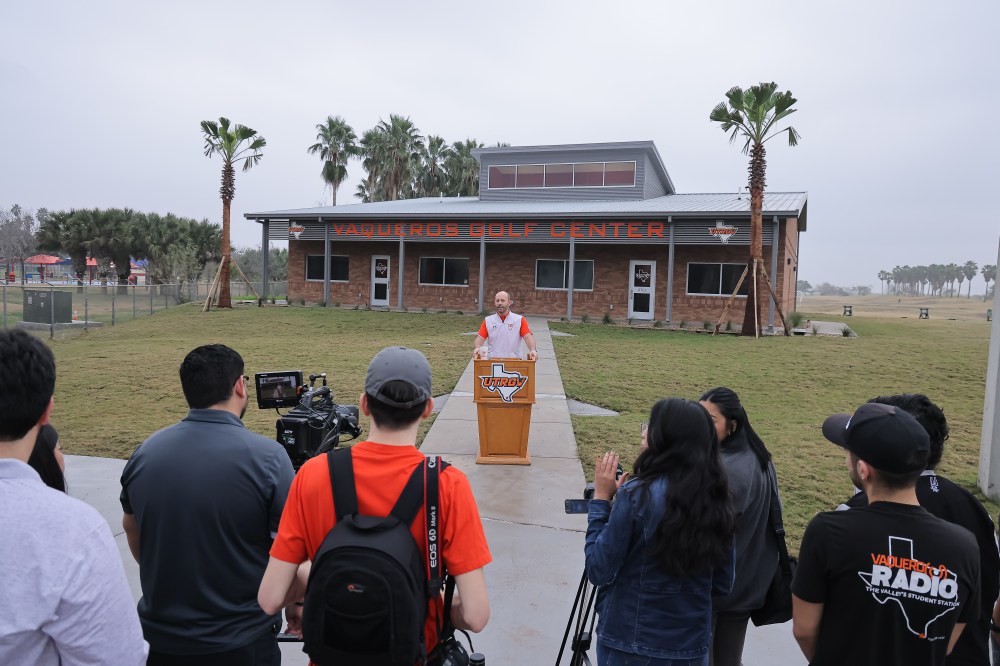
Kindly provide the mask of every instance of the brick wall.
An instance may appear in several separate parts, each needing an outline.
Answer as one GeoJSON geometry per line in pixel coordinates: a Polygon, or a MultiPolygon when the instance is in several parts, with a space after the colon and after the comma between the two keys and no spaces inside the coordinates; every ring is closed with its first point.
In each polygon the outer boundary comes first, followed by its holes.
{"type": "MultiPolygon", "coordinates": [[[[405,309],[442,309],[472,312],[492,309],[493,295],[500,290],[510,291],[516,312],[563,317],[567,313],[567,291],[534,289],[536,259],[568,260],[568,245],[501,243],[486,246],[485,309],[478,303],[480,272],[478,243],[410,243],[406,245],[403,270],[405,309]],[[467,258],[469,262],[468,286],[419,286],[419,257],[467,258]]],[[[656,261],[654,320],[666,319],[668,252],[667,245],[604,245],[581,243],[576,246],[576,260],[594,260],[594,290],[573,292],[573,317],[601,318],[607,313],[615,320],[626,319],[628,311],[629,265],[631,260],[656,261]]],[[[688,262],[746,263],[748,247],[718,244],[675,246],[673,324],[684,321],[699,327],[703,321],[718,322],[728,296],[696,296],[686,294],[688,262]]],[[[332,254],[349,256],[350,283],[331,283],[330,302],[348,306],[369,304],[371,285],[371,257],[378,254],[390,256],[389,307],[395,308],[398,301],[398,242],[333,242],[332,254]]],[[[323,297],[323,281],[305,281],[305,255],[322,255],[323,241],[293,241],[289,241],[289,298],[319,303],[323,297]]],[[[792,309],[797,265],[797,220],[788,218],[780,226],[778,272],[772,278],[786,313],[792,309]]],[[[746,301],[738,296],[725,319],[741,325],[746,301]]],[[[769,274],[771,266],[771,246],[764,246],[764,260],[769,274]]],[[[767,304],[761,309],[766,322],[767,304]]]]}

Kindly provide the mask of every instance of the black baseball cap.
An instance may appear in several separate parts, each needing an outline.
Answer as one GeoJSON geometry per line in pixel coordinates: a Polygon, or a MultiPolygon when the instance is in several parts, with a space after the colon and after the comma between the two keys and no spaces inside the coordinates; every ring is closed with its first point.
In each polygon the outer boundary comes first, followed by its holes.
{"type": "Polygon", "coordinates": [[[398,346],[385,348],[377,354],[368,366],[365,382],[365,393],[383,403],[398,408],[407,408],[424,402],[431,397],[431,388],[432,382],[431,369],[425,356],[419,350],[398,346]],[[381,394],[386,382],[401,381],[415,388],[419,396],[410,401],[400,402],[381,394]]]}
{"type": "Polygon", "coordinates": [[[823,434],[830,441],[846,449],[878,470],[898,474],[903,474],[925,469],[930,452],[930,441],[927,432],[911,414],[894,406],[875,403],[866,403],[858,408],[853,415],[844,413],[832,415],[825,420],[822,427],[823,434]]]}

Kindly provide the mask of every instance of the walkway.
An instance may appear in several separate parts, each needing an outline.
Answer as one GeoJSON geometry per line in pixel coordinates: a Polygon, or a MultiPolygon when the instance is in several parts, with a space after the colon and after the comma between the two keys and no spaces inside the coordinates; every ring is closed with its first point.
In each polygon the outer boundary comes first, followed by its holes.
{"type": "MultiPolygon", "coordinates": [[[[583,570],[583,543],[587,516],[564,514],[564,499],[581,497],[585,482],[547,321],[539,318],[528,318],[540,352],[536,368],[536,398],[529,437],[532,464],[528,466],[475,465],[479,431],[472,399],[473,374],[471,361],[422,444],[424,454],[439,454],[469,476],[494,560],[485,568],[492,613],[488,627],[473,638],[474,647],[485,655],[489,663],[502,666],[543,666],[554,663],[583,570]]],[[[96,507],[106,517],[117,540],[134,595],[139,596],[138,569],[130,555],[121,526],[121,509],[118,503],[119,477],[125,462],[120,460],[67,456],[67,472],[71,493],[96,507]]],[[[749,628],[744,664],[806,664],[791,635],[790,623],[761,629],[749,628]]],[[[296,666],[307,664],[297,644],[283,645],[284,664],[296,666]]],[[[563,665],[570,662],[564,654],[563,665]]]]}

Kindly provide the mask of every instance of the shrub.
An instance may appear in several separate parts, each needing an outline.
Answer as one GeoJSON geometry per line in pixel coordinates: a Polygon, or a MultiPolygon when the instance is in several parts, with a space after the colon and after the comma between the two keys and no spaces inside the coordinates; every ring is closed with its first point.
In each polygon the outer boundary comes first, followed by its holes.
{"type": "Polygon", "coordinates": [[[786,316],[786,320],[789,326],[794,329],[800,328],[805,318],[803,314],[797,311],[795,311],[790,313],[786,316]]]}
{"type": "Polygon", "coordinates": [[[842,333],[843,337],[850,337],[855,334],[854,333],[850,327],[845,325],[842,330],[842,333]]]}
{"type": "Polygon", "coordinates": [[[459,315],[463,315],[464,314],[463,311],[459,310],[457,310],[456,309],[455,314],[459,315]]]}
{"type": "Polygon", "coordinates": [[[818,335],[818,326],[814,325],[813,325],[811,330],[811,334],[815,336],[818,335]]]}
{"type": "Polygon", "coordinates": [[[302,306],[305,306],[306,302],[304,298],[300,298],[299,300],[299,304],[302,306]]]}
{"type": "MultiPolygon", "coordinates": [[[[609,313],[605,313],[602,318],[602,323],[605,324],[610,324],[612,323],[612,319],[609,313]]],[[[631,323],[631,320],[629,320],[629,323],[631,323]]]]}
{"type": "Polygon", "coordinates": [[[325,308],[327,306],[326,301],[322,300],[321,299],[318,303],[319,308],[320,307],[324,307],[325,308]]]}
{"type": "Polygon", "coordinates": [[[357,310],[356,311],[360,309],[360,305],[358,304],[356,304],[353,308],[353,310],[357,310]]]}
{"type": "Polygon", "coordinates": [[[685,329],[687,324],[686,323],[685,321],[681,321],[679,324],[679,328],[681,329],[685,329]]]}
{"type": "Polygon", "coordinates": [[[733,328],[731,319],[726,324],[725,330],[728,332],[732,332],[733,328]]]}
{"type": "Polygon", "coordinates": [[[653,324],[654,328],[659,328],[663,326],[664,322],[661,320],[655,320],[653,324]]]}
{"type": "Polygon", "coordinates": [[[587,314],[583,314],[581,317],[581,322],[585,323],[589,322],[589,317],[587,314]]]}
{"type": "Polygon", "coordinates": [[[706,320],[704,321],[703,322],[703,326],[704,330],[710,330],[712,325],[710,321],[706,320]]]}
{"type": "Polygon", "coordinates": [[[333,306],[337,308],[340,308],[341,306],[341,302],[337,301],[338,302],[334,302],[333,306]]]}
{"type": "Polygon", "coordinates": [[[421,311],[423,312],[421,313],[426,313],[428,312],[428,308],[427,307],[423,307],[421,311]]]}

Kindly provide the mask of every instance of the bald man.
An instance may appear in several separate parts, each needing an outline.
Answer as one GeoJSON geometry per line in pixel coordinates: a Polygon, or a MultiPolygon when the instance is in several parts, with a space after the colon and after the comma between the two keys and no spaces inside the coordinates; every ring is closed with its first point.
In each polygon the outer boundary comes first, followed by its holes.
{"type": "Polygon", "coordinates": [[[512,301],[507,291],[498,291],[494,300],[497,313],[486,317],[480,328],[474,345],[473,358],[521,358],[521,340],[523,339],[528,348],[527,359],[535,361],[538,357],[536,343],[525,318],[510,311],[512,301]],[[483,345],[488,342],[487,349],[483,350],[483,345]]]}

